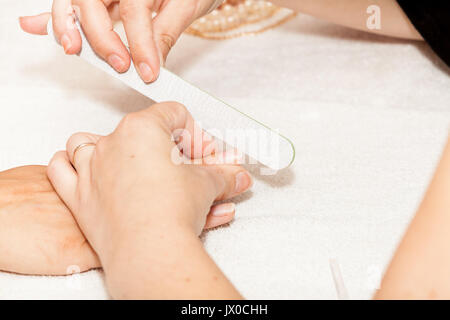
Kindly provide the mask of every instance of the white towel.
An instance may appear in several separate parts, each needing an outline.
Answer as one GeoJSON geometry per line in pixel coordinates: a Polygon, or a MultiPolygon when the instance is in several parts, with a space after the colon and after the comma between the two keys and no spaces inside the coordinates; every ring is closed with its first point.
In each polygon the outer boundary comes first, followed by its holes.
{"type": "MultiPolygon", "coordinates": [[[[448,132],[450,116],[450,73],[424,43],[395,40],[339,27],[302,15],[282,26],[257,36],[224,41],[210,41],[187,36],[181,38],[169,57],[167,67],[187,80],[239,107],[244,111],[286,134],[296,144],[297,158],[293,166],[273,177],[256,176],[255,188],[238,200],[236,219],[230,226],[209,232],[203,236],[207,250],[246,298],[333,299],[337,297],[330,266],[331,257],[339,266],[349,298],[370,298],[382,273],[417,206],[432,174],[448,132]]],[[[146,107],[151,101],[74,57],[68,57],[47,41],[20,32],[16,16],[35,14],[50,8],[50,0],[4,0],[0,17],[0,148],[0,170],[27,164],[45,164],[56,150],[62,149],[70,134],[77,131],[110,132],[125,113],[146,107]]],[[[101,273],[95,271],[70,277],[29,277],[0,273],[0,298],[107,298],[101,273]]]]}

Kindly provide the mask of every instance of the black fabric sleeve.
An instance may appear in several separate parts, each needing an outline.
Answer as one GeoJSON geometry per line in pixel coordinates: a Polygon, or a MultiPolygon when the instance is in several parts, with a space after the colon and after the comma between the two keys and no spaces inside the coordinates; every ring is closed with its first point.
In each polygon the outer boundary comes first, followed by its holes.
{"type": "Polygon", "coordinates": [[[397,0],[397,1],[414,26],[435,52],[450,67],[450,0],[397,0]]]}

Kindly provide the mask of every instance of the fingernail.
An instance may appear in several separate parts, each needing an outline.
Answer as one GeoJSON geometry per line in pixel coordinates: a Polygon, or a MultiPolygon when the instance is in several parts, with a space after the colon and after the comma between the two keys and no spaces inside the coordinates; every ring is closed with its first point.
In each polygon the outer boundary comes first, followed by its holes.
{"type": "Polygon", "coordinates": [[[71,40],[70,39],[67,35],[63,35],[61,38],[61,42],[60,40],[62,46],[63,46],[65,52],[67,55],[68,50],[71,48],[72,44],[71,40]]]}
{"type": "Polygon", "coordinates": [[[250,188],[252,182],[251,178],[248,173],[244,172],[241,172],[236,175],[235,193],[240,193],[245,191],[249,188],[250,188]]]}
{"type": "Polygon", "coordinates": [[[224,216],[231,213],[235,211],[235,204],[233,203],[225,203],[227,204],[223,204],[217,205],[211,209],[211,214],[214,216],[219,217],[224,216]]]}
{"type": "Polygon", "coordinates": [[[151,69],[148,64],[144,63],[140,63],[139,66],[139,71],[140,75],[144,82],[151,82],[153,79],[154,75],[151,69]]]}
{"type": "Polygon", "coordinates": [[[122,58],[115,54],[111,54],[107,59],[108,63],[117,71],[119,72],[123,72],[125,67],[126,67],[125,63],[122,58]]]}

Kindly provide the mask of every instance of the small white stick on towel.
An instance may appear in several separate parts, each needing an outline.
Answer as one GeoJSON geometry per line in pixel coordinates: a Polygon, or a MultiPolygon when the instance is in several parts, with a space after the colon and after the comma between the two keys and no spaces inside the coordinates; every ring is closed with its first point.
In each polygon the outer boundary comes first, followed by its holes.
{"type": "Polygon", "coordinates": [[[336,258],[331,258],[330,261],[330,266],[333,278],[337,292],[338,299],[341,300],[349,300],[349,298],[347,290],[345,286],[344,282],[340,269],[339,264],[336,258]]]}

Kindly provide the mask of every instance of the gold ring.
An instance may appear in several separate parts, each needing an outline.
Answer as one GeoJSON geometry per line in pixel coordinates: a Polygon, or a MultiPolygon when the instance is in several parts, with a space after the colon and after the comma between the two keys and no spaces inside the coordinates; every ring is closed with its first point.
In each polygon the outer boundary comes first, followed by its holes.
{"type": "Polygon", "coordinates": [[[81,149],[85,147],[92,146],[96,146],[96,144],[92,142],[85,142],[87,143],[83,143],[77,146],[74,150],[72,160],[73,158],[73,162],[74,161],[76,153],[81,149]]]}

